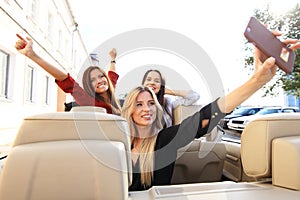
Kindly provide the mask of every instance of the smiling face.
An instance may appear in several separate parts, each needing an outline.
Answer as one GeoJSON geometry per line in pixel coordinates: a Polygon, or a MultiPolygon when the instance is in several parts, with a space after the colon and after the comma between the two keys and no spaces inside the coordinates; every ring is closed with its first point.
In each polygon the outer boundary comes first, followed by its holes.
{"type": "Polygon", "coordinates": [[[137,96],[134,109],[132,114],[132,118],[135,123],[140,126],[148,126],[152,125],[156,118],[156,105],[154,100],[151,94],[147,91],[143,91],[137,96]]]}
{"type": "Polygon", "coordinates": [[[159,73],[155,71],[150,71],[147,75],[143,84],[143,85],[148,87],[152,89],[156,95],[159,91],[161,87],[161,83],[162,83],[161,77],[159,73]]]}
{"type": "Polygon", "coordinates": [[[109,87],[108,85],[108,81],[105,75],[98,69],[93,69],[90,73],[90,83],[96,94],[97,93],[103,93],[107,91],[109,87]]]}

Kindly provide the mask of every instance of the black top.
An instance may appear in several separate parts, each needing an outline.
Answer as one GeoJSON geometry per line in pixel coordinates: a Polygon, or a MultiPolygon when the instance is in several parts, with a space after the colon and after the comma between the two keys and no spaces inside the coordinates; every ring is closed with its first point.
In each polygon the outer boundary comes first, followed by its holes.
{"type": "MultiPolygon", "coordinates": [[[[200,137],[211,131],[217,124],[221,118],[222,118],[226,115],[220,111],[217,105],[215,101],[207,105],[201,109],[193,115],[183,120],[181,124],[162,129],[158,134],[155,146],[155,166],[154,177],[152,181],[152,185],[170,185],[172,176],[177,155],[177,151],[178,149],[187,145],[195,139],[200,137]],[[202,127],[202,119],[208,119],[209,123],[206,127],[202,127]]],[[[129,187],[129,191],[145,190],[151,188],[145,186],[141,184],[139,169],[139,159],[134,166],[133,164],[133,178],[131,186],[129,187]]]]}

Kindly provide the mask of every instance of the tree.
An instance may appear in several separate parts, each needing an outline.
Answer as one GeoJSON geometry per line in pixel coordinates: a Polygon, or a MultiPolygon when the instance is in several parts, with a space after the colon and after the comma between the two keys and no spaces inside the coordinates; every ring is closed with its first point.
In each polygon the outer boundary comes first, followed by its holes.
{"type": "MultiPolygon", "coordinates": [[[[260,21],[264,24],[267,24],[270,29],[276,29],[282,32],[282,38],[300,38],[300,9],[299,4],[295,4],[297,5],[292,9],[283,15],[277,16],[271,12],[269,5],[263,10],[258,9],[254,10],[254,16],[260,21]]],[[[300,98],[300,53],[299,48],[296,52],[296,58],[293,71],[291,74],[287,74],[280,70],[277,71],[275,80],[263,88],[264,92],[264,96],[274,96],[278,95],[279,88],[282,88],[286,93],[294,96],[300,98]]],[[[252,45],[250,46],[249,42],[246,42],[245,47],[245,67],[249,69],[249,71],[253,71],[253,60],[254,62],[253,54],[253,50],[252,45]]]]}

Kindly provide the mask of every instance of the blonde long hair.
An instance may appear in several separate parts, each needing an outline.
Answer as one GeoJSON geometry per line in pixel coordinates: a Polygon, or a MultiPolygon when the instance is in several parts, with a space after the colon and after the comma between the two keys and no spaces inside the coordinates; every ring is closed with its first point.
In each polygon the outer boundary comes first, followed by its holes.
{"type": "Polygon", "coordinates": [[[137,129],[135,123],[132,118],[132,114],[136,106],[136,100],[139,94],[146,91],[150,93],[155,103],[156,109],[156,117],[152,125],[151,130],[151,135],[148,137],[142,138],[142,142],[140,148],[140,157],[139,161],[140,165],[141,183],[146,186],[150,186],[153,178],[154,164],[154,151],[157,135],[157,134],[162,128],[161,120],[163,112],[162,108],[157,99],[153,91],[147,87],[139,86],[131,90],[131,91],[127,96],[123,105],[121,116],[127,120],[129,126],[131,137],[131,144],[133,147],[138,136],[137,129]]]}

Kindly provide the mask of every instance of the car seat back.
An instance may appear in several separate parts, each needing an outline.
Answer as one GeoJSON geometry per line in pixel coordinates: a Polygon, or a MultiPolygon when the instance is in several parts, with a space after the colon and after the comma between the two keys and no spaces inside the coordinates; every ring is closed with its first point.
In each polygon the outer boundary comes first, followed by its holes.
{"type": "MultiPolygon", "coordinates": [[[[178,150],[177,157],[175,164],[174,171],[172,179],[172,183],[175,184],[203,182],[207,182],[220,181],[222,176],[223,165],[225,158],[226,152],[225,145],[217,140],[215,140],[217,135],[215,128],[213,131],[202,138],[196,139],[191,143],[189,145],[178,150]]],[[[200,110],[202,106],[200,105],[193,105],[191,106],[179,106],[175,108],[173,113],[174,119],[175,124],[179,124],[182,120],[200,110]]]]}
{"type": "Polygon", "coordinates": [[[272,158],[272,144],[273,140],[277,138],[281,138],[289,136],[300,136],[300,113],[277,113],[263,116],[250,122],[246,127],[242,133],[241,138],[241,158],[244,171],[248,176],[258,178],[267,178],[271,177],[272,167],[271,168],[272,158]]]}
{"type": "Polygon", "coordinates": [[[73,112],[61,112],[41,114],[28,117],[24,119],[10,151],[0,177],[0,199],[108,199],[124,199],[128,198],[128,187],[131,183],[131,165],[129,132],[127,122],[122,118],[115,115],[97,112],[83,111],[77,111],[73,112]]]}

